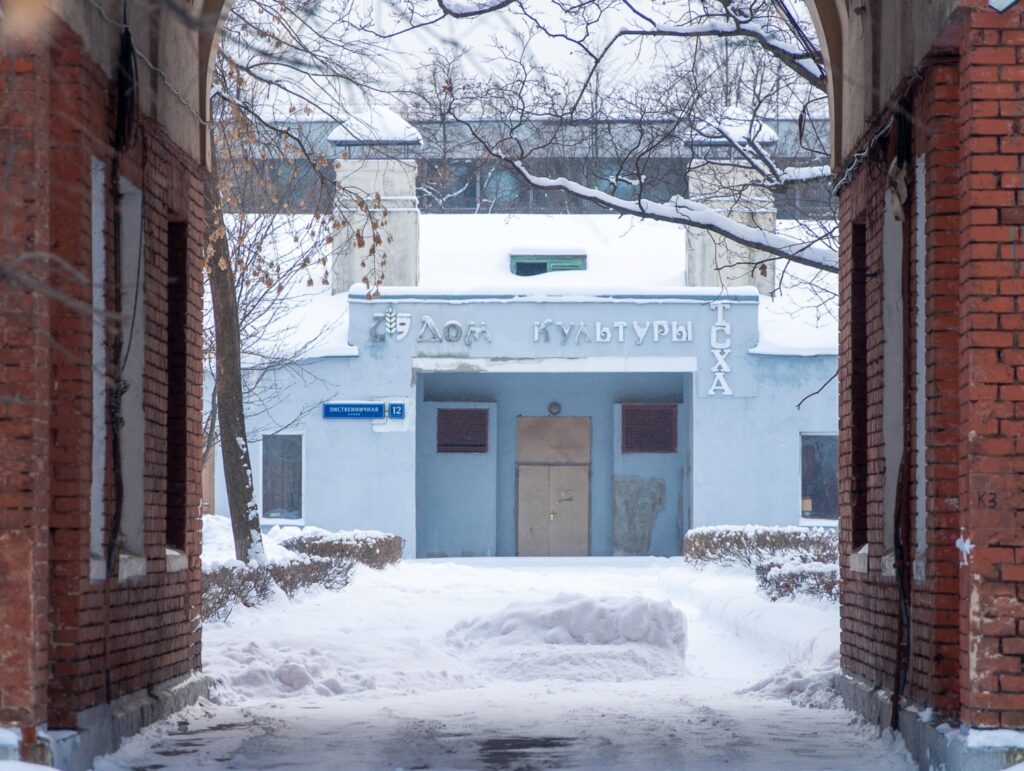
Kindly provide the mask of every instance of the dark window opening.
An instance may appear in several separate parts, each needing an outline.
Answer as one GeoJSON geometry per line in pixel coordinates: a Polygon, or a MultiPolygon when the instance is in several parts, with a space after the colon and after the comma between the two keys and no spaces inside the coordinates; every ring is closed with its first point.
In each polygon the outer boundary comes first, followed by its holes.
{"type": "Polygon", "coordinates": [[[437,415],[437,453],[488,453],[488,410],[477,408],[463,408],[461,409],[439,409],[437,415]]]}
{"type": "Polygon", "coordinates": [[[867,395],[867,258],[866,229],[863,223],[854,223],[852,227],[851,248],[850,345],[851,350],[849,379],[850,387],[849,439],[850,443],[850,498],[852,510],[851,525],[852,546],[856,549],[867,543],[867,446],[868,442],[867,395]]]}
{"type": "Polygon", "coordinates": [[[803,435],[801,439],[801,514],[803,518],[826,519],[838,519],[838,437],[834,435],[803,435]]]}
{"type": "Polygon", "coordinates": [[[678,444],[677,427],[678,404],[622,404],[622,453],[676,453],[678,444]]]}
{"type": "Polygon", "coordinates": [[[166,544],[181,550],[185,550],[188,503],[188,456],[189,442],[187,422],[188,414],[188,356],[187,343],[189,286],[187,226],[184,222],[169,222],[167,229],[167,373],[168,379],[166,461],[166,544]]]}
{"type": "Polygon", "coordinates": [[[263,435],[262,468],[262,489],[263,517],[271,519],[302,519],[302,435],[263,435]]]}

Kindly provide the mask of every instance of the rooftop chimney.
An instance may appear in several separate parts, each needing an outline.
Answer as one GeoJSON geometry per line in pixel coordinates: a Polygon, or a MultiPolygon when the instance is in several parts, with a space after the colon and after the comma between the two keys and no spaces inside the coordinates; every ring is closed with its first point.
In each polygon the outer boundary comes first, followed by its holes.
{"type": "Polygon", "coordinates": [[[361,283],[375,267],[383,273],[382,277],[368,276],[372,286],[378,282],[391,286],[416,286],[419,279],[419,215],[416,188],[417,163],[410,156],[423,141],[417,130],[388,108],[376,107],[352,115],[334,129],[327,139],[340,150],[335,165],[337,182],[341,188],[338,199],[338,214],[351,225],[335,242],[332,276],[332,293],[348,292],[353,284],[361,283]],[[361,198],[376,218],[387,212],[386,222],[379,232],[382,240],[373,258],[369,253],[374,240],[365,213],[359,209],[357,198],[361,198]],[[361,232],[363,245],[358,245],[357,232],[361,232]]]}
{"type": "MultiPolygon", "coordinates": [[[[689,197],[720,212],[736,222],[771,232],[776,230],[776,210],[771,193],[761,184],[762,178],[754,170],[738,166],[735,162],[695,160],[689,168],[689,197]]],[[[770,260],[757,264],[768,255],[699,228],[687,228],[687,284],[693,286],[711,286],[718,287],[755,286],[761,294],[770,294],[775,288],[774,262],[770,260]]]]}

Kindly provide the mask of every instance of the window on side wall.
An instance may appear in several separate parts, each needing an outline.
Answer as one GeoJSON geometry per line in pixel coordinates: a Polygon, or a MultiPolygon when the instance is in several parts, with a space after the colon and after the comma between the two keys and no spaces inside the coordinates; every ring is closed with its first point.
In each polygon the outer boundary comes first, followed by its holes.
{"type": "Polygon", "coordinates": [[[455,409],[439,409],[437,413],[437,443],[436,448],[438,453],[488,453],[488,410],[477,408],[457,408],[455,409]]]}
{"type": "Polygon", "coordinates": [[[621,451],[625,453],[676,453],[678,446],[678,404],[622,404],[621,431],[622,444],[621,451]]]}
{"type": "Polygon", "coordinates": [[[801,517],[807,519],[838,519],[838,437],[834,435],[801,435],[801,517]]]}
{"type": "Polygon", "coordinates": [[[275,519],[298,520],[302,518],[303,458],[302,435],[274,434],[262,436],[262,515],[264,519],[275,519]]]}

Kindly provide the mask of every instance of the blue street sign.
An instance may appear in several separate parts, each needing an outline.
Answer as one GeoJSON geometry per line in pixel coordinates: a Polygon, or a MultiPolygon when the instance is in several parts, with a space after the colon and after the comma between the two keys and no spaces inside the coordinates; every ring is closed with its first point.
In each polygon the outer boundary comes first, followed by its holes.
{"type": "Polygon", "coordinates": [[[323,403],[323,419],[385,419],[385,403],[323,403]]]}
{"type": "Polygon", "coordinates": [[[388,404],[389,410],[388,414],[390,419],[403,420],[405,419],[405,410],[406,406],[405,403],[399,402],[392,402],[388,404]]]}

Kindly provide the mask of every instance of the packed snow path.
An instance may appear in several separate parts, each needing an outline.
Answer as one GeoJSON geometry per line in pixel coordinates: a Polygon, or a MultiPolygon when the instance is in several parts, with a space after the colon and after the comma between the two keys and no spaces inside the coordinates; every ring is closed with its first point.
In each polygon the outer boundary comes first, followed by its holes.
{"type": "Polygon", "coordinates": [[[115,754],[97,762],[97,771],[133,769],[643,769],[786,769],[910,769],[902,748],[839,707],[828,686],[838,640],[836,609],[825,604],[768,601],[757,594],[752,577],[741,571],[695,570],[679,560],[590,558],[573,560],[509,559],[407,562],[380,572],[361,570],[343,592],[312,592],[291,602],[282,597],[260,609],[237,611],[226,624],[207,625],[204,636],[205,671],[221,682],[216,698],[146,730],[115,754]]]}

